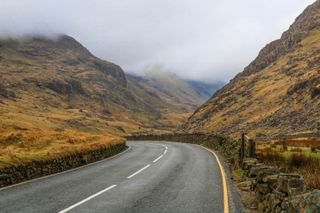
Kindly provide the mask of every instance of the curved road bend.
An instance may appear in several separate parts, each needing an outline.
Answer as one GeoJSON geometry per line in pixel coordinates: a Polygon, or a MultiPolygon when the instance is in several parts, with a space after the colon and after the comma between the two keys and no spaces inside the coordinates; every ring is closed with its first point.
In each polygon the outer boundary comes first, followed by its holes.
{"type": "MultiPolygon", "coordinates": [[[[104,160],[82,168],[7,188],[0,190],[0,212],[33,212],[61,212],[77,212],[138,213],[205,213],[209,212],[223,213],[224,207],[223,190],[220,169],[214,156],[206,150],[196,145],[168,142],[126,142],[131,147],[128,151],[113,158],[104,160]]],[[[229,212],[241,212],[235,205],[233,194],[229,188],[229,212]]]]}

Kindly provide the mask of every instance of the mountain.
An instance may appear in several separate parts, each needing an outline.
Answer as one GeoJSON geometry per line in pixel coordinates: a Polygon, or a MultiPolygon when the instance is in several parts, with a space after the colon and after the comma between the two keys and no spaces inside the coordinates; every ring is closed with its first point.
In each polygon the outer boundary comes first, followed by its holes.
{"type": "Polygon", "coordinates": [[[163,123],[166,119],[168,126],[176,127],[182,124],[183,121],[198,107],[205,101],[192,86],[187,81],[183,80],[173,73],[164,69],[159,66],[152,66],[147,69],[144,75],[127,74],[128,80],[134,82],[145,91],[147,91],[157,97],[161,99],[166,104],[162,108],[162,118],[164,118],[163,123]]]}
{"type": "Polygon", "coordinates": [[[195,111],[193,115],[181,126],[180,131],[193,132],[214,132],[226,135],[236,135],[243,131],[247,131],[251,136],[274,136],[305,133],[314,133],[320,131],[320,11],[320,1],[318,0],[315,3],[306,8],[304,12],[299,16],[286,32],[282,34],[281,38],[272,42],[262,49],[256,59],[251,63],[229,83],[215,93],[208,101],[195,111]]]}
{"type": "Polygon", "coordinates": [[[160,66],[153,66],[148,68],[142,76],[139,76],[131,74],[127,74],[129,78],[149,90],[151,90],[164,100],[167,100],[170,104],[179,106],[186,109],[192,109],[191,113],[205,101],[202,98],[197,92],[187,81],[183,80],[173,73],[164,69],[160,66]]]}
{"type": "Polygon", "coordinates": [[[188,80],[187,83],[192,86],[192,88],[197,92],[195,93],[199,94],[202,99],[205,100],[209,99],[214,93],[215,92],[223,86],[224,84],[223,82],[209,83],[201,82],[203,81],[188,80]]]}
{"type": "Polygon", "coordinates": [[[41,37],[32,37],[20,39],[12,39],[0,40],[0,128],[2,132],[9,129],[14,130],[31,130],[62,131],[66,130],[88,132],[117,134],[122,135],[130,132],[151,130],[150,128],[171,130],[181,123],[200,103],[200,99],[189,88],[185,91],[177,86],[173,89],[177,92],[173,95],[168,92],[168,86],[155,83],[150,86],[146,86],[136,78],[128,77],[119,66],[113,63],[97,58],[76,40],[69,36],[63,35],[53,39],[41,37]],[[162,86],[161,92],[156,91],[162,86]]]}
{"type": "Polygon", "coordinates": [[[184,106],[190,109],[195,109],[205,102],[216,91],[223,86],[222,82],[211,83],[207,83],[202,81],[190,80],[185,80],[179,77],[175,74],[166,69],[159,65],[156,65],[147,67],[143,75],[127,74],[127,75],[131,80],[135,81],[141,85],[160,93],[159,95],[170,101],[172,104],[177,105],[184,106]]]}

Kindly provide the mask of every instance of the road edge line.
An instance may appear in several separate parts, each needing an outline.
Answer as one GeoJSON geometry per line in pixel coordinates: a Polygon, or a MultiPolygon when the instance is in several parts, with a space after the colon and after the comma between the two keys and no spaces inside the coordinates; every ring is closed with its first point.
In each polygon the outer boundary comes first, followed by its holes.
{"type": "Polygon", "coordinates": [[[8,189],[22,185],[29,183],[31,183],[40,180],[52,177],[66,173],[74,171],[90,166],[100,163],[104,161],[112,159],[127,152],[128,151],[133,147],[129,146],[128,147],[128,148],[117,154],[104,159],[87,164],[83,165],[84,166],[77,167],[67,170],[57,173],[52,174],[29,180],[15,184],[0,188],[0,191],[4,191],[4,190],[8,189]]]}
{"type": "Polygon", "coordinates": [[[225,170],[219,158],[214,151],[211,150],[206,147],[199,145],[197,145],[205,149],[211,153],[212,154],[213,154],[217,162],[220,169],[222,180],[223,189],[224,205],[224,213],[229,213],[229,203],[228,188],[227,183],[225,170]]]}

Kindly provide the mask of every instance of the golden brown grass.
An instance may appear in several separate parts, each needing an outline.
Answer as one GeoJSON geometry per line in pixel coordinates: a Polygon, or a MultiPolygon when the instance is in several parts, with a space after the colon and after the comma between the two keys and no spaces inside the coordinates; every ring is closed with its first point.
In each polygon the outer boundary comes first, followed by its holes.
{"type": "MultiPolygon", "coordinates": [[[[293,96],[293,101],[289,99],[287,92],[290,87],[304,80],[310,79],[319,75],[318,70],[318,66],[308,67],[308,61],[317,61],[319,56],[318,50],[320,49],[320,30],[313,30],[302,39],[300,46],[289,52],[262,70],[251,75],[240,78],[229,85],[228,91],[220,94],[213,98],[207,104],[203,105],[193,117],[193,122],[188,123],[187,130],[192,131],[219,132],[224,131],[230,136],[237,137],[239,132],[248,131],[249,137],[255,137],[257,133],[272,136],[282,133],[292,133],[288,125],[276,126],[265,123],[258,123],[265,119],[267,120],[278,111],[284,108],[287,110],[280,115],[298,112],[306,107],[311,105],[318,106],[320,103],[320,99],[312,99],[307,90],[297,96],[293,96]],[[289,65],[294,63],[296,67],[289,69],[293,73],[288,75],[285,71],[289,65]],[[208,115],[207,113],[214,110],[214,113],[208,115]],[[302,98],[304,101],[296,101],[302,98]],[[293,58],[296,62],[291,62],[293,58]]],[[[316,118],[318,114],[314,114],[309,120],[316,118]]]]}
{"type": "MultiPolygon", "coordinates": [[[[132,132],[166,132],[171,131],[185,120],[193,110],[196,102],[191,98],[185,97],[180,100],[180,96],[174,89],[173,97],[167,95],[151,85],[139,85],[130,80],[126,82],[126,86],[120,86],[123,82],[120,76],[112,77],[115,70],[109,73],[109,69],[103,70],[92,65],[98,62],[109,68],[110,64],[87,55],[85,50],[66,50],[49,42],[37,39],[25,42],[1,41],[0,85],[13,94],[10,98],[0,95],[0,167],[18,165],[35,160],[42,160],[68,154],[74,152],[87,150],[102,146],[124,142],[123,136],[132,132]],[[79,83],[75,85],[70,84],[70,79],[79,83]],[[68,65],[70,61],[76,61],[76,65],[68,65]],[[72,92],[65,88],[71,88],[72,92]],[[177,95],[179,100],[174,99],[177,95]]],[[[170,82],[175,88],[183,85],[170,82]]]]}
{"type": "Polygon", "coordinates": [[[289,172],[298,173],[304,176],[305,183],[306,189],[320,189],[320,180],[318,172],[320,171],[320,158],[316,156],[308,155],[303,153],[297,154],[295,153],[287,156],[282,153],[278,152],[266,152],[258,156],[261,161],[269,165],[281,167],[286,168],[289,172]]]}
{"type": "Polygon", "coordinates": [[[315,188],[320,189],[320,180],[319,176],[318,171],[320,171],[320,138],[292,138],[294,139],[279,140],[275,140],[271,142],[260,142],[256,143],[256,152],[259,159],[263,162],[269,165],[275,165],[281,167],[287,168],[289,172],[293,172],[298,173],[304,176],[307,189],[313,189],[315,188]]]}
{"type": "MultiPolygon", "coordinates": [[[[0,83],[4,85],[8,91],[15,93],[16,98],[8,99],[0,97],[0,133],[2,126],[15,128],[16,127],[31,130],[35,129],[52,131],[58,129],[116,134],[121,135],[132,132],[144,131],[153,128],[161,129],[175,128],[181,124],[193,111],[198,101],[196,94],[192,94],[188,97],[182,97],[176,90],[177,84],[179,90],[187,86],[179,84],[171,79],[164,79],[164,83],[168,80],[170,85],[166,89],[172,88],[172,97],[154,85],[145,83],[141,85],[128,78],[126,87],[119,86],[119,77],[112,77],[114,71],[102,71],[88,62],[98,62],[107,65],[108,63],[86,55],[86,50],[66,50],[49,42],[36,40],[27,41],[1,41],[2,45],[0,53],[2,59],[0,65],[0,83]],[[68,87],[69,80],[73,80],[79,83],[82,89],[78,92],[77,87],[71,86],[74,90],[71,95],[65,91],[54,90],[50,83],[59,82],[68,87]],[[67,61],[77,61],[76,65],[68,65],[67,61]],[[29,53],[36,52],[35,56],[29,53]]],[[[181,83],[184,81],[177,80],[181,83]]]]}
{"type": "Polygon", "coordinates": [[[276,140],[269,142],[257,142],[256,145],[256,149],[257,153],[263,152],[267,150],[267,151],[276,152],[303,152],[307,153],[312,152],[316,152],[318,149],[320,152],[320,139],[318,138],[294,138],[292,139],[276,140]]]}
{"type": "Polygon", "coordinates": [[[0,168],[13,165],[20,165],[35,160],[44,160],[58,157],[81,151],[90,150],[100,147],[123,143],[124,139],[114,135],[107,134],[103,135],[84,133],[72,131],[59,132],[49,131],[4,131],[0,133],[0,168]]]}
{"type": "Polygon", "coordinates": [[[0,106],[0,168],[12,165],[20,165],[35,160],[42,160],[54,158],[58,156],[68,155],[69,153],[83,151],[97,148],[97,147],[124,142],[124,139],[118,135],[125,134],[119,130],[116,125],[108,124],[108,119],[96,113],[76,106],[71,107],[66,105],[63,101],[56,97],[50,97],[50,95],[40,93],[39,91],[32,91],[30,92],[20,91],[18,100],[2,99],[0,106]],[[59,108],[52,104],[55,102],[60,102],[59,108]],[[37,96],[41,95],[47,101],[43,101],[37,96]]]}

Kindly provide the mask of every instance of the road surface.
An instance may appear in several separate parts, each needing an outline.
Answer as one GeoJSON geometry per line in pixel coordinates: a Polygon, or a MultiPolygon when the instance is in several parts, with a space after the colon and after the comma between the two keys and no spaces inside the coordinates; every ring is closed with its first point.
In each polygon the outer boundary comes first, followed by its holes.
{"type": "MultiPolygon", "coordinates": [[[[132,213],[136,212],[147,213],[201,213],[212,212],[223,213],[226,207],[224,198],[221,172],[218,164],[213,154],[199,146],[188,144],[168,142],[140,142],[126,142],[131,147],[127,151],[114,157],[81,168],[7,188],[0,189],[0,212],[39,212],[43,213],[48,212],[81,212],[132,213]]],[[[229,187],[228,202],[229,212],[240,212],[234,201],[234,195],[229,187]]]]}

